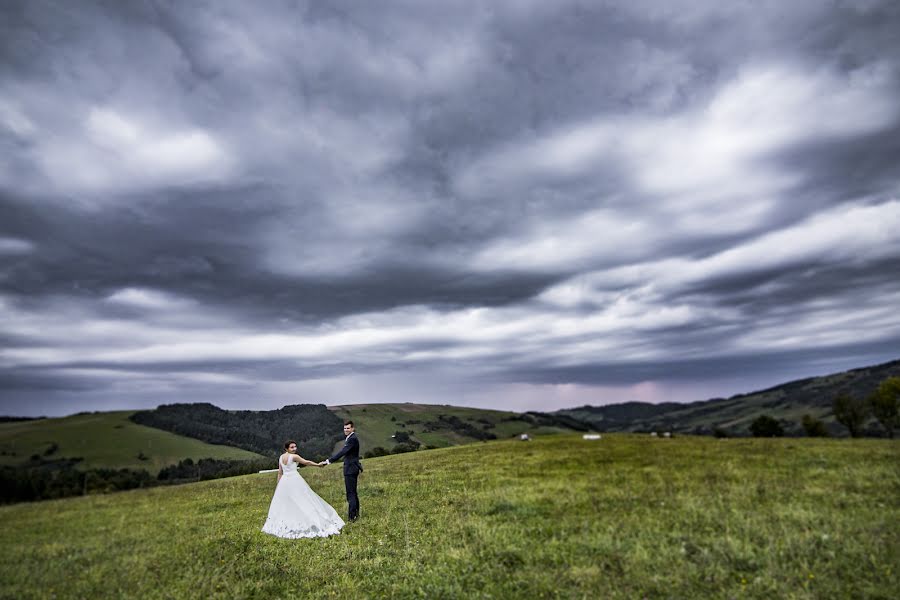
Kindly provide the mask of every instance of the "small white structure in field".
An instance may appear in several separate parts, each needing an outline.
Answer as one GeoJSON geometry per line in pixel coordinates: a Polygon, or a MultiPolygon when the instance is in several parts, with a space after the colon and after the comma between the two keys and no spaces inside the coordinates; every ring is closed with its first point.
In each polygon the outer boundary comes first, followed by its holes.
{"type": "Polygon", "coordinates": [[[599,440],[601,439],[601,435],[599,434],[584,434],[583,437],[584,440],[599,440]]]}
{"type": "Polygon", "coordinates": [[[651,432],[650,435],[652,437],[658,437],[658,436],[657,432],[653,431],[655,432],[651,432]]]}
{"type": "Polygon", "coordinates": [[[663,437],[666,438],[671,438],[671,432],[665,432],[664,434],[663,432],[663,437]]]}
{"type": "Polygon", "coordinates": [[[531,440],[530,436],[526,433],[524,433],[520,435],[520,441],[529,441],[531,440]]]}

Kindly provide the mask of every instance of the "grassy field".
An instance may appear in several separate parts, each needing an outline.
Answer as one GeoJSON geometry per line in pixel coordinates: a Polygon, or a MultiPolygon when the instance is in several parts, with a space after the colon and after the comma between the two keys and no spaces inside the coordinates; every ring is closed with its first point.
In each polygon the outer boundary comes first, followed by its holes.
{"type": "Polygon", "coordinates": [[[523,433],[536,434],[558,433],[570,431],[561,428],[551,427],[537,427],[517,413],[501,411],[440,405],[399,404],[368,404],[328,407],[343,419],[353,419],[363,452],[379,446],[390,450],[397,442],[390,437],[397,431],[407,431],[424,445],[440,448],[462,444],[472,443],[475,439],[453,431],[448,427],[441,427],[429,432],[423,432],[425,422],[437,422],[440,415],[454,416],[478,428],[495,434],[499,440],[523,433]],[[484,430],[484,421],[488,422],[494,427],[484,430]]]}
{"type": "Polygon", "coordinates": [[[143,468],[154,474],[161,468],[187,458],[253,459],[260,458],[257,454],[233,447],[214,445],[133,423],[128,418],[132,411],[121,411],[76,415],[69,417],[20,422],[0,423],[0,464],[16,465],[25,461],[33,454],[42,455],[55,442],[59,448],[45,459],[81,457],[85,460],[77,465],[82,468],[102,467],[125,468],[143,468]],[[146,460],[137,458],[142,453],[146,460]]]}
{"type": "MultiPolygon", "coordinates": [[[[591,443],[572,435],[546,436],[529,443],[502,441],[369,459],[360,482],[362,517],[337,537],[308,540],[282,540],[260,533],[275,482],[273,475],[253,475],[173,487],[0,507],[0,598],[422,598],[896,598],[900,565],[900,444],[883,440],[826,440],[677,438],[668,440],[622,434],[591,443]]],[[[340,467],[301,471],[313,488],[343,513],[345,508],[340,467]]]]}

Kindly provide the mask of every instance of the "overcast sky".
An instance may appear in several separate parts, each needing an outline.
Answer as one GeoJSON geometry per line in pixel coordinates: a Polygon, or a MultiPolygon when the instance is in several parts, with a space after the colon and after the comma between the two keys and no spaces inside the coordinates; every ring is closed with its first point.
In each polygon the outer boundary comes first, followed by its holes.
{"type": "Polygon", "coordinates": [[[6,0],[0,11],[0,414],[47,415],[205,400],[229,408],[273,408],[295,403],[426,402],[528,410],[625,401],[690,401],[745,392],[794,379],[900,358],[900,3],[893,1],[745,1],[225,2],[56,2],[6,0]]]}

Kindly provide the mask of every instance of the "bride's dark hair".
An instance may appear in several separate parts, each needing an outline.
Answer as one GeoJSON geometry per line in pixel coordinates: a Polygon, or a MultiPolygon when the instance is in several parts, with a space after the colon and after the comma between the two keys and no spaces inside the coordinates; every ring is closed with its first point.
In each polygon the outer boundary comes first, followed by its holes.
{"type": "Polygon", "coordinates": [[[284,449],[287,450],[291,444],[295,444],[296,446],[296,442],[293,440],[287,440],[284,445],[284,449]]]}

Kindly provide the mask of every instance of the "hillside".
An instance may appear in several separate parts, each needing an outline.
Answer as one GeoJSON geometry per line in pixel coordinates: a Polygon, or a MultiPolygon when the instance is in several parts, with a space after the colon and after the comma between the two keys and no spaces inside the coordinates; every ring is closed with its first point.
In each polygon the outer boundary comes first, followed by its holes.
{"type": "Polygon", "coordinates": [[[153,410],[136,412],[130,417],[135,422],[215,444],[225,444],[268,456],[277,456],[282,452],[284,442],[289,439],[296,440],[304,455],[311,460],[319,460],[327,457],[338,440],[343,438],[341,420],[321,404],[289,405],[276,410],[257,411],[247,410],[225,410],[208,403],[162,405],[153,410]]]}
{"type": "MultiPolygon", "coordinates": [[[[882,364],[823,376],[797,380],[752,393],[736,395],[726,399],[715,399],[684,404],[675,403],[653,404],[635,402],[594,407],[587,406],[555,412],[587,422],[600,431],[641,431],[664,430],[709,434],[718,427],[734,435],[749,435],[749,426],[756,417],[764,413],[781,420],[788,434],[800,435],[802,431],[800,424],[803,415],[809,414],[824,421],[833,435],[842,436],[847,434],[846,429],[835,421],[831,408],[833,400],[837,395],[844,393],[863,398],[871,394],[884,379],[900,375],[900,360],[882,364]]],[[[871,419],[867,427],[869,434],[880,435],[881,429],[871,419]]]]}
{"type": "MultiPolygon", "coordinates": [[[[369,459],[360,482],[362,517],[337,537],[309,540],[282,540],[260,533],[275,483],[273,475],[253,475],[172,487],[0,507],[0,597],[5,598],[351,598],[697,598],[892,598],[897,588],[896,558],[900,549],[900,513],[896,459],[899,442],[883,440],[759,439],[730,440],[685,436],[669,440],[612,433],[599,442],[588,442],[575,435],[545,436],[528,443],[510,440],[369,459]]],[[[340,467],[301,471],[314,490],[343,513],[343,485],[340,467]]]]}
{"type": "Polygon", "coordinates": [[[492,439],[504,439],[524,433],[535,435],[572,431],[578,424],[535,413],[522,413],[440,405],[406,404],[364,404],[329,407],[342,420],[350,419],[355,422],[363,453],[379,446],[391,450],[398,442],[393,436],[397,431],[404,432],[424,446],[443,447],[470,443],[492,439]]]}
{"type": "Polygon", "coordinates": [[[406,431],[423,446],[444,447],[489,439],[506,438],[526,432],[532,435],[573,431],[561,417],[456,407],[404,404],[357,405],[326,408],[322,405],[297,405],[271,411],[226,411],[209,404],[164,405],[152,411],[124,411],[80,414],[62,418],[12,419],[0,423],[0,465],[23,465],[34,454],[47,461],[81,457],[78,468],[122,468],[145,469],[155,477],[159,469],[189,458],[195,461],[201,458],[245,460],[278,454],[285,439],[297,439],[304,454],[313,459],[323,458],[344,439],[341,432],[343,418],[353,418],[357,425],[364,452],[378,446],[391,450],[398,442],[391,437],[396,431],[406,431]]]}
{"type": "Polygon", "coordinates": [[[84,461],[78,463],[78,468],[91,468],[100,467],[146,469],[155,475],[158,470],[186,458],[196,460],[202,458],[233,459],[237,460],[259,458],[258,454],[229,446],[215,445],[134,423],[129,418],[133,411],[80,414],[66,417],[0,423],[0,465],[20,465],[36,454],[51,459],[82,457],[84,461]],[[46,454],[56,444],[57,450],[46,454]]]}

